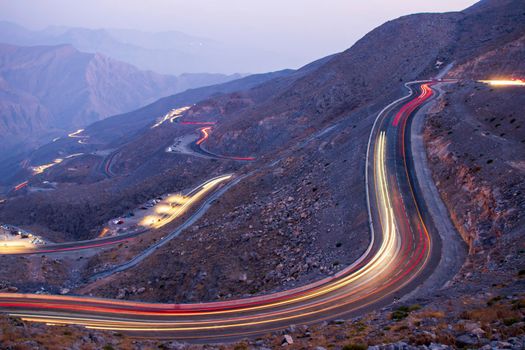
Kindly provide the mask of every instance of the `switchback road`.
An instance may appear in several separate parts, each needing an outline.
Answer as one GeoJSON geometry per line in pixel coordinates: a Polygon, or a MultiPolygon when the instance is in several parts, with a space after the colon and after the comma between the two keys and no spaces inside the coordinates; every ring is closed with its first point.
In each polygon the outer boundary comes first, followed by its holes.
{"type": "Polygon", "coordinates": [[[273,294],[237,300],[192,304],[163,304],[101,299],[87,297],[11,294],[0,294],[0,311],[28,320],[56,324],[77,324],[96,329],[105,329],[125,331],[143,335],[207,341],[232,339],[284,328],[292,324],[309,323],[353,315],[391,303],[396,298],[415,288],[430,275],[439,261],[441,245],[430,218],[426,215],[425,204],[419,191],[413,168],[409,135],[411,118],[419,108],[437,95],[432,86],[438,82],[426,81],[407,84],[411,94],[386,107],[378,116],[371,133],[367,158],[367,191],[372,239],[368,250],[354,263],[335,275],[305,286],[273,294]]]}

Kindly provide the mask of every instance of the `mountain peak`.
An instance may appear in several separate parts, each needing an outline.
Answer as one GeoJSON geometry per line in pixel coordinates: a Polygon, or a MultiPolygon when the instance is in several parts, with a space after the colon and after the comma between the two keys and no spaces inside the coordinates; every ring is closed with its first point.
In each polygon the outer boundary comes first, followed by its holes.
{"type": "Polygon", "coordinates": [[[517,6],[524,3],[522,0],[482,0],[464,10],[464,12],[469,13],[483,12],[491,9],[503,7],[513,6],[517,6]]]}

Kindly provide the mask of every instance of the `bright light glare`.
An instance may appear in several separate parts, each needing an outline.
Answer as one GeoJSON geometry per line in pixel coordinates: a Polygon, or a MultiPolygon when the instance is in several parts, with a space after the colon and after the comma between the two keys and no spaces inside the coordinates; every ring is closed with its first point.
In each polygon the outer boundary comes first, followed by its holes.
{"type": "Polygon", "coordinates": [[[155,128],[161,125],[165,122],[169,120],[173,124],[174,120],[182,116],[184,112],[191,108],[191,106],[187,106],[176,109],[173,109],[166,114],[161,120],[151,127],[155,128]]]}
{"type": "Polygon", "coordinates": [[[203,197],[207,193],[211,191],[221,183],[231,178],[233,175],[225,175],[211,180],[198,187],[192,191],[186,196],[179,194],[173,195],[169,197],[162,203],[156,205],[154,209],[155,215],[149,215],[145,217],[140,221],[139,225],[148,228],[158,229],[166,225],[182,215],[195,203],[203,197]]]}
{"type": "Polygon", "coordinates": [[[64,161],[63,160],[62,158],[57,158],[51,163],[41,165],[32,167],[31,170],[32,168],[33,175],[41,174],[42,173],[49,168],[50,168],[64,161]]]}
{"type": "Polygon", "coordinates": [[[68,134],[68,137],[74,138],[76,137],[80,137],[82,136],[77,136],[84,131],[84,129],[80,129],[72,133],[68,134]]]}
{"type": "Polygon", "coordinates": [[[76,153],[78,154],[73,154],[68,156],[63,159],[63,158],[58,158],[54,160],[50,163],[32,167],[31,168],[33,175],[41,174],[42,173],[46,170],[50,168],[63,162],[65,160],[64,159],[68,159],[82,155],[84,154],[82,153],[76,153]]]}
{"type": "Polygon", "coordinates": [[[158,214],[166,214],[170,212],[172,208],[168,205],[159,205],[155,208],[155,212],[158,214]]]}
{"type": "Polygon", "coordinates": [[[493,86],[525,86],[525,80],[521,79],[513,79],[509,80],[480,80],[479,82],[487,84],[493,86]]]}

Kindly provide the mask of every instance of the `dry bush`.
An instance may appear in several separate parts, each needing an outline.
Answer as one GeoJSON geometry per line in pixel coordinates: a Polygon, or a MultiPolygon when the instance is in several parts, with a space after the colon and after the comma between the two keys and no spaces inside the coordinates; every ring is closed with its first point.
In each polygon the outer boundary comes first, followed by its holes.
{"type": "Polygon", "coordinates": [[[441,319],[445,317],[445,313],[443,311],[431,310],[425,310],[413,315],[416,317],[421,318],[419,319],[432,318],[441,319]]]}
{"type": "Polygon", "coordinates": [[[462,317],[470,320],[482,322],[486,322],[501,321],[513,319],[521,319],[521,314],[517,310],[513,310],[505,305],[492,305],[494,306],[489,306],[466,311],[462,313],[462,317]]]}

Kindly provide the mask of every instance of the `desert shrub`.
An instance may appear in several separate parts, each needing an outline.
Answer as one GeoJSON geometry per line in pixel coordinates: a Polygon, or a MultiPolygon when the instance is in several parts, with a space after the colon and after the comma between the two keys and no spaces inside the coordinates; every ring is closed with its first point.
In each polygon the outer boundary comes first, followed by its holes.
{"type": "Polygon", "coordinates": [[[410,314],[406,311],[402,310],[395,310],[391,315],[391,319],[396,320],[400,320],[405,318],[410,314]]]}
{"type": "Polygon", "coordinates": [[[407,306],[401,306],[394,310],[391,315],[391,319],[396,320],[400,320],[405,318],[413,311],[420,310],[421,306],[416,304],[415,305],[407,306]]]}
{"type": "Polygon", "coordinates": [[[463,313],[466,319],[482,322],[487,322],[502,321],[506,319],[519,318],[519,311],[515,309],[510,305],[502,305],[498,304],[490,307],[480,308],[467,311],[463,313]]]}
{"type": "Polygon", "coordinates": [[[488,300],[487,303],[488,306],[492,306],[503,299],[501,296],[498,296],[494,297],[488,300]]]}
{"type": "Polygon", "coordinates": [[[418,317],[423,318],[434,318],[438,319],[446,317],[443,311],[431,310],[426,310],[419,313],[418,312],[418,317]]]}
{"type": "Polygon", "coordinates": [[[248,348],[247,344],[245,343],[239,343],[234,346],[234,350],[247,350],[248,348]]]}
{"type": "Polygon", "coordinates": [[[346,344],[348,345],[343,346],[342,350],[365,350],[369,347],[368,346],[364,344],[352,343],[350,344],[346,344]]]}
{"type": "Polygon", "coordinates": [[[507,318],[503,319],[503,323],[507,326],[512,326],[514,324],[519,322],[520,321],[519,319],[514,317],[509,317],[511,318],[507,318]]]}
{"type": "Polygon", "coordinates": [[[416,345],[420,346],[423,345],[429,345],[434,341],[434,337],[432,335],[428,334],[416,334],[418,335],[413,335],[409,337],[410,343],[416,345]]]}
{"type": "Polygon", "coordinates": [[[512,309],[515,310],[519,310],[525,308],[525,299],[517,299],[519,300],[514,300],[512,303],[512,309]]]}

